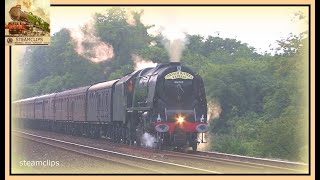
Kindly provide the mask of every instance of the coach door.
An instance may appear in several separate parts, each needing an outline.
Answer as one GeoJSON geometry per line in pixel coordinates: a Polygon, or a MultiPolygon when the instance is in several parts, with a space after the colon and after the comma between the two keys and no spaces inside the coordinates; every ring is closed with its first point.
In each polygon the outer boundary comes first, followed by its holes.
{"type": "Polygon", "coordinates": [[[48,101],[49,100],[45,100],[43,101],[42,112],[42,119],[46,119],[45,114],[46,116],[46,109],[48,101]]]}
{"type": "Polygon", "coordinates": [[[73,121],[74,121],[74,98],[71,103],[71,112],[70,110],[71,114],[70,116],[71,116],[70,120],[73,121]]]}
{"type": "Polygon", "coordinates": [[[96,95],[97,99],[97,109],[96,107],[97,111],[97,121],[101,121],[102,106],[101,104],[102,102],[101,101],[101,97],[99,92],[96,93],[97,97],[96,95]]]}

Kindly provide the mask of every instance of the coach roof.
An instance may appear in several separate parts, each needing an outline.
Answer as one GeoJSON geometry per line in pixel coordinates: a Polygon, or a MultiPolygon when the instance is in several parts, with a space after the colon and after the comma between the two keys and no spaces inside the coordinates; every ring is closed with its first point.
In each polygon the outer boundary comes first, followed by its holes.
{"type": "Polygon", "coordinates": [[[15,103],[27,103],[31,101],[33,101],[39,96],[34,96],[36,97],[32,97],[24,99],[23,99],[16,101],[12,102],[15,103]]]}
{"type": "Polygon", "coordinates": [[[86,92],[90,86],[84,86],[86,87],[82,87],[74,89],[68,90],[61,92],[57,93],[56,97],[60,97],[64,96],[75,95],[83,93],[87,93],[86,92]]]}
{"type": "Polygon", "coordinates": [[[52,94],[47,94],[38,96],[36,97],[36,101],[45,99],[50,98],[54,98],[57,93],[50,93],[52,94]]]}
{"type": "Polygon", "coordinates": [[[107,88],[111,88],[118,80],[119,79],[100,83],[99,83],[91,86],[88,91],[94,91],[107,88]]]}

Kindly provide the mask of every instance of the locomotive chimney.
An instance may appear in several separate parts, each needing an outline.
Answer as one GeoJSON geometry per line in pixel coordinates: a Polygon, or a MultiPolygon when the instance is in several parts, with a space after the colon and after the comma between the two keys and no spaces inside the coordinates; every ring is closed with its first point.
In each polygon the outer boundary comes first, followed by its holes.
{"type": "Polygon", "coordinates": [[[181,63],[179,62],[169,62],[170,65],[181,65],[181,63]]]}

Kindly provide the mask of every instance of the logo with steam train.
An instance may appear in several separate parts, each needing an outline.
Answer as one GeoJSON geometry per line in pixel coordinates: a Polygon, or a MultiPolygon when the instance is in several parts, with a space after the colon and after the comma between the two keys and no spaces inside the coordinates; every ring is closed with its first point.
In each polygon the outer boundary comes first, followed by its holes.
{"type": "Polygon", "coordinates": [[[49,42],[48,43],[50,36],[50,24],[37,15],[35,15],[31,12],[23,11],[21,7],[21,5],[17,5],[10,8],[9,14],[12,21],[9,21],[9,22],[5,24],[6,34],[6,39],[10,39],[11,40],[6,40],[7,44],[7,45],[22,44],[32,45],[33,44],[48,44],[49,42]],[[27,38],[20,38],[22,37],[29,37],[27,38]],[[37,38],[40,37],[42,38],[37,38]]]}

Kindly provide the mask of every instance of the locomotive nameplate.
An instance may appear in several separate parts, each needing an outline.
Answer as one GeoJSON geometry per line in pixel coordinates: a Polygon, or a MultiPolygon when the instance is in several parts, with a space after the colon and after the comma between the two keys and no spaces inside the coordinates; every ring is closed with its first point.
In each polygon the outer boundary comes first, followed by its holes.
{"type": "Polygon", "coordinates": [[[176,72],[172,72],[168,74],[164,77],[166,80],[181,79],[193,79],[193,75],[192,75],[189,73],[181,71],[174,71],[176,72]]]}

